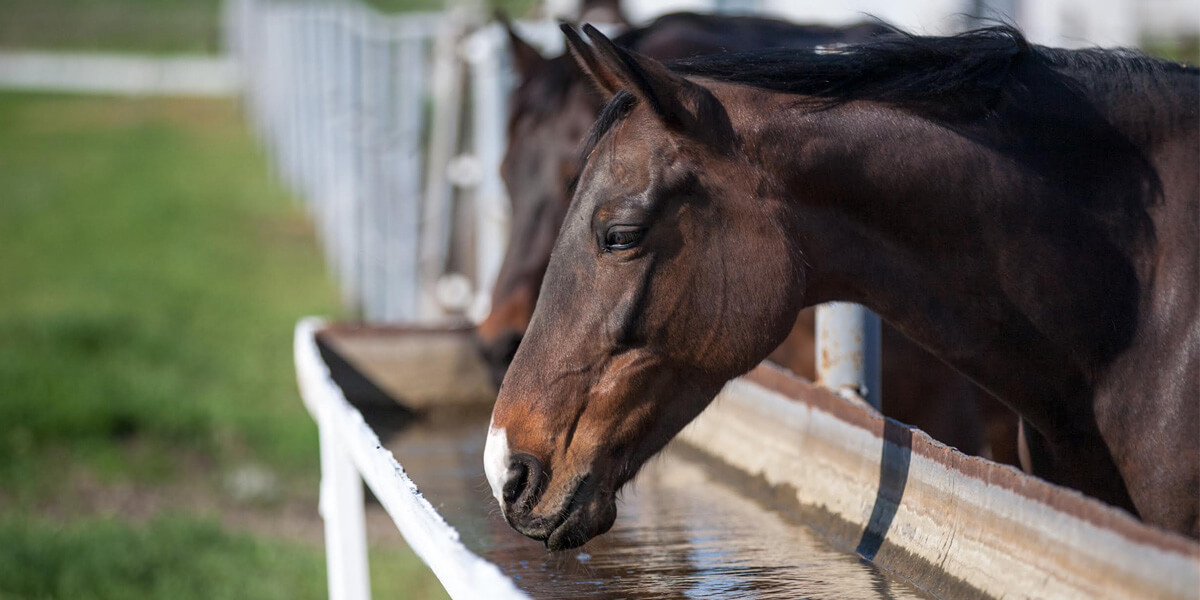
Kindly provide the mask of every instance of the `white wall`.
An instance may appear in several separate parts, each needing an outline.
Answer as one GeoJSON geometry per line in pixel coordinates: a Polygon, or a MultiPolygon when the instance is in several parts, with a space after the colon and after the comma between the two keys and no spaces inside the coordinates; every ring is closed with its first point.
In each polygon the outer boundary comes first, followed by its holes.
{"type": "Polygon", "coordinates": [[[712,0],[625,0],[622,3],[622,9],[631,21],[636,24],[643,24],[657,17],[668,13],[685,11],[702,12],[714,12],[717,8],[717,2],[712,0]]]}
{"type": "Polygon", "coordinates": [[[801,22],[836,24],[848,24],[876,17],[908,30],[920,33],[945,34],[961,29],[964,14],[968,6],[968,0],[849,0],[841,2],[822,2],[803,0],[645,0],[638,2],[626,2],[624,9],[634,23],[643,23],[663,14],[685,10],[700,11],[727,10],[740,13],[751,12],[801,22]]]}
{"type": "Polygon", "coordinates": [[[1016,22],[1023,30],[1030,41],[1043,45],[1073,48],[1098,46],[1103,47],[1136,46],[1139,40],[1139,28],[1135,1],[1129,0],[1023,0],[1017,4],[1016,22]]]}
{"type": "MultiPolygon", "coordinates": [[[[986,16],[1017,24],[1034,43],[1059,47],[1118,46],[1136,46],[1143,36],[1170,37],[1200,34],[1200,0],[984,0],[986,16]]],[[[838,2],[807,0],[624,0],[622,9],[634,23],[643,24],[662,14],[681,11],[710,12],[724,10],[741,13],[749,12],[775,16],[801,22],[845,24],[875,17],[914,33],[947,34],[962,30],[969,23],[965,17],[978,3],[974,0],[846,0],[838,2]]],[[[556,17],[576,14],[581,0],[544,0],[547,12],[556,17]]]]}
{"type": "Polygon", "coordinates": [[[760,0],[764,12],[797,21],[838,24],[847,24],[875,17],[910,32],[922,34],[948,34],[962,29],[969,3],[965,0],[849,0],[841,2],[827,2],[792,0],[760,0]]]}

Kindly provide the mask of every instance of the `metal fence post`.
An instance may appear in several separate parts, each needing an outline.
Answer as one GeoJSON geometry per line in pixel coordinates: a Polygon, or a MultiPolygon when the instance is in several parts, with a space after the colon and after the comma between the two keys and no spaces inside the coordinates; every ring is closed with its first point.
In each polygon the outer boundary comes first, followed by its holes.
{"type": "Polygon", "coordinates": [[[338,175],[335,146],[337,131],[336,119],[337,109],[336,97],[338,90],[334,75],[337,71],[336,60],[336,35],[338,27],[331,6],[321,6],[319,16],[317,76],[318,116],[316,121],[319,169],[318,186],[314,200],[314,219],[317,223],[326,257],[326,263],[331,273],[338,275],[339,266],[336,241],[335,200],[338,193],[338,175]]]}
{"type": "Polygon", "coordinates": [[[421,211],[423,155],[421,137],[427,88],[427,39],[410,24],[404,23],[398,28],[397,62],[392,92],[395,98],[394,160],[389,171],[392,194],[389,204],[390,220],[388,251],[389,299],[385,315],[386,320],[412,320],[420,316],[422,274],[419,261],[423,237],[430,234],[422,228],[421,211]]]}
{"type": "Polygon", "coordinates": [[[492,288],[499,271],[508,239],[510,207],[500,173],[500,168],[506,145],[506,123],[508,88],[503,61],[507,41],[501,29],[494,24],[469,37],[463,53],[470,65],[472,98],[472,124],[474,135],[474,154],[480,170],[480,177],[475,189],[475,283],[476,296],[468,313],[475,321],[481,321],[489,311],[492,288]]]}
{"type": "Polygon", "coordinates": [[[421,216],[422,230],[419,262],[420,266],[422,295],[419,316],[425,319],[441,316],[442,310],[434,294],[437,282],[443,273],[450,246],[452,227],[451,217],[452,189],[446,177],[447,166],[456,153],[461,115],[461,92],[463,77],[461,62],[458,55],[458,45],[466,26],[467,16],[462,10],[449,10],[439,26],[434,49],[432,79],[432,118],[426,166],[424,205],[421,216]]]}
{"type": "Polygon", "coordinates": [[[862,306],[852,303],[837,302],[819,305],[817,309],[817,344],[816,348],[818,383],[843,395],[848,392],[861,397],[877,409],[881,407],[881,354],[879,317],[862,306]]]}

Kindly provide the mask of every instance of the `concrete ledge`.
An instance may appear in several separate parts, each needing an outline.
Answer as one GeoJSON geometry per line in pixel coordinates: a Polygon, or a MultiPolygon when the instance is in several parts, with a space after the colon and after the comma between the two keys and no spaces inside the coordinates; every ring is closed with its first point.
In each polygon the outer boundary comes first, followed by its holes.
{"type": "Polygon", "coordinates": [[[1200,546],[1195,541],[1145,525],[1127,513],[1007,467],[962,454],[935,441],[922,432],[884,418],[864,404],[856,404],[765,364],[727,386],[712,406],[680,435],[685,442],[737,472],[780,504],[827,534],[834,545],[860,555],[940,596],[1027,598],[1196,598],[1200,585],[1200,546]]]}

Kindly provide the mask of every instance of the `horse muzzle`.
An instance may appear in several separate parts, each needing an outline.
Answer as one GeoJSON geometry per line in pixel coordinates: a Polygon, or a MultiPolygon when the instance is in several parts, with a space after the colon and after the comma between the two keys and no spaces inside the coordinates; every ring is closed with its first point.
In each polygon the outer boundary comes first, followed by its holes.
{"type": "Polygon", "coordinates": [[[514,530],[526,536],[544,543],[549,550],[555,551],[577,547],[610,529],[616,518],[615,499],[612,494],[599,493],[592,477],[586,475],[576,476],[566,488],[568,492],[556,498],[545,497],[550,479],[539,460],[529,454],[514,454],[509,459],[499,499],[505,519],[514,530]]]}

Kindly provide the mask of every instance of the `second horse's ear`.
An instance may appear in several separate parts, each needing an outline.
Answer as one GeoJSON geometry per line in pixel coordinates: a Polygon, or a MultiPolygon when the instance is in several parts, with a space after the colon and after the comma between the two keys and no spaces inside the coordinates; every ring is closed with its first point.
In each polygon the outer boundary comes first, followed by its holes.
{"type": "Polygon", "coordinates": [[[522,78],[528,79],[535,73],[541,70],[549,61],[540,52],[521,37],[515,30],[510,19],[503,11],[496,11],[495,16],[504,28],[509,38],[514,68],[522,78]]]}

